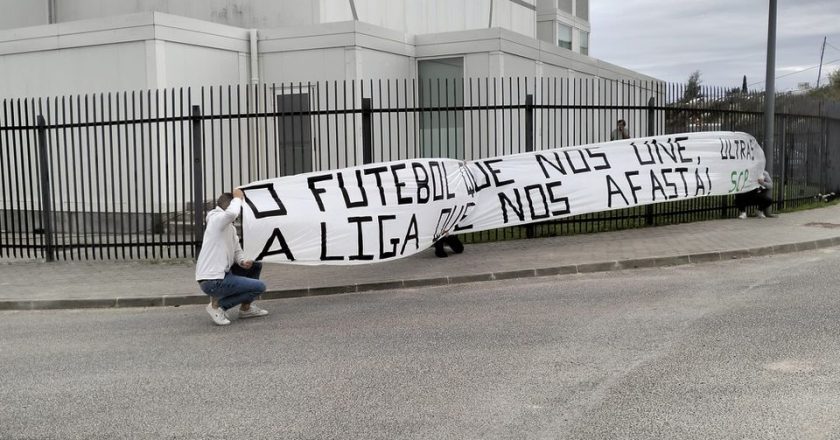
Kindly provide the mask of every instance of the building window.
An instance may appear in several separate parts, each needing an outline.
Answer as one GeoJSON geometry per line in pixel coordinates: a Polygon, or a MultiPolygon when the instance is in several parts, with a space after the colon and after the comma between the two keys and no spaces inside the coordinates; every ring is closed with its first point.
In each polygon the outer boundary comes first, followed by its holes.
{"type": "Polygon", "coordinates": [[[277,112],[281,114],[277,118],[278,130],[277,134],[278,152],[280,164],[280,176],[286,176],[308,172],[312,171],[312,160],[313,150],[310,115],[310,93],[284,93],[277,96],[277,112]]]}
{"type": "MultiPolygon", "coordinates": [[[[462,57],[422,60],[418,60],[418,70],[420,105],[424,108],[447,107],[463,107],[464,91],[463,84],[464,70],[462,57]]],[[[420,126],[420,139],[422,147],[422,156],[427,157],[445,157],[459,159],[464,159],[465,154],[463,142],[464,128],[464,111],[421,111],[420,126]]]]}
{"type": "Polygon", "coordinates": [[[562,24],[558,24],[558,41],[557,46],[565,48],[571,50],[572,46],[572,28],[566,25],[562,24]]]}
{"type": "Polygon", "coordinates": [[[589,55],[589,32],[583,31],[579,31],[580,39],[580,53],[583,55],[589,55]]]}
{"type": "Polygon", "coordinates": [[[572,5],[574,0],[558,0],[557,3],[557,7],[558,9],[571,15],[573,12],[573,7],[572,5]]]}
{"type": "Polygon", "coordinates": [[[576,11],[575,15],[579,18],[583,19],[588,21],[589,13],[589,0],[576,0],[576,11]]]}

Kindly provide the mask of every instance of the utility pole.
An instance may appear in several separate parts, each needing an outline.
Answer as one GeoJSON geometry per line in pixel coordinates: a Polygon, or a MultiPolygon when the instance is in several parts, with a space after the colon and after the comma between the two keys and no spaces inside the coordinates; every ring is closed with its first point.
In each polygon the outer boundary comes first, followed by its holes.
{"type": "Polygon", "coordinates": [[[816,83],[816,88],[819,88],[821,74],[821,70],[823,62],[825,48],[826,44],[827,36],[825,36],[824,39],[822,46],[821,53],[820,62],[818,71],[818,75],[816,83]]]}
{"type": "Polygon", "coordinates": [[[774,143],[775,96],[775,60],[777,0],[769,0],[769,7],[768,30],[765,93],[765,123],[764,150],[766,162],[765,169],[771,176],[773,175],[774,143]]]}

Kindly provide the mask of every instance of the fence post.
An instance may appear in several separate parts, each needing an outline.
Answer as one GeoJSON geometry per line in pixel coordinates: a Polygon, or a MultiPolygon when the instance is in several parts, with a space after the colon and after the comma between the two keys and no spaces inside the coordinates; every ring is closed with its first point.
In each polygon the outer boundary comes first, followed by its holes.
{"type": "Polygon", "coordinates": [[[655,102],[655,97],[650,97],[648,101],[647,108],[648,106],[647,113],[647,136],[653,136],[655,128],[655,112],[654,108],[655,102]]]}
{"type": "Polygon", "coordinates": [[[786,139],[787,115],[781,115],[780,140],[778,144],[780,153],[780,172],[778,189],[776,189],[777,193],[777,198],[775,207],[777,210],[784,207],[786,200],[787,170],[787,137],[786,139]]]}
{"type": "Polygon", "coordinates": [[[826,167],[828,164],[828,156],[827,152],[828,150],[826,128],[827,126],[823,112],[823,103],[821,100],[818,104],[818,112],[820,123],[820,178],[820,186],[819,193],[824,195],[827,191],[826,178],[826,167]]]}
{"type": "MultiPolygon", "coordinates": [[[[655,102],[655,97],[650,97],[647,104],[647,136],[654,136],[655,118],[655,112],[654,108],[655,102]]],[[[651,203],[645,206],[645,224],[648,226],[652,226],[655,224],[654,207],[651,203]]]]}
{"type": "MultiPolygon", "coordinates": [[[[532,152],[534,149],[534,129],[533,131],[534,120],[533,116],[534,110],[533,95],[527,93],[525,103],[525,152],[532,152]]],[[[526,226],[526,238],[533,238],[536,236],[535,229],[535,225],[531,224],[526,226]]]]}
{"type": "Polygon", "coordinates": [[[533,94],[527,94],[525,104],[525,151],[530,152],[534,151],[534,119],[533,117],[534,109],[533,94]]]}
{"type": "Polygon", "coordinates": [[[202,131],[201,108],[197,105],[193,105],[191,121],[192,125],[193,174],[193,208],[194,214],[193,225],[193,229],[195,233],[194,254],[197,257],[201,248],[203,238],[204,228],[203,222],[204,216],[203,160],[202,131]]]}
{"type": "Polygon", "coordinates": [[[53,262],[55,251],[53,241],[53,234],[51,196],[50,174],[47,143],[46,136],[46,125],[44,117],[38,114],[37,121],[37,138],[39,155],[40,175],[40,186],[42,207],[41,212],[42,225],[44,230],[44,249],[45,257],[47,262],[53,262]]]}
{"type": "Polygon", "coordinates": [[[363,164],[367,164],[372,163],[373,159],[372,134],[372,98],[362,98],[362,132],[363,140],[362,138],[363,150],[363,164]]]}

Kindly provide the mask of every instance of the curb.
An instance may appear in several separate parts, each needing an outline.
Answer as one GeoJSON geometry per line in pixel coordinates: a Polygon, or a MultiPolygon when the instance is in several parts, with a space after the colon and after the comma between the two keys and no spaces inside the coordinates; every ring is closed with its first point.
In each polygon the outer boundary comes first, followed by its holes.
{"type": "MultiPolygon", "coordinates": [[[[348,285],[278,290],[269,290],[262,295],[262,300],[280,299],[340,294],[408,288],[429,287],[501,280],[603,272],[634,269],[675,266],[784,254],[840,246],[840,237],[831,238],[802,242],[726,251],[698,253],[664,257],[649,257],[561,266],[466,275],[355,284],[348,285]]],[[[0,300],[0,310],[34,310],[145,307],[173,306],[203,304],[207,302],[207,295],[166,295],[158,297],[133,297],[102,299],[18,300],[0,300]]]]}

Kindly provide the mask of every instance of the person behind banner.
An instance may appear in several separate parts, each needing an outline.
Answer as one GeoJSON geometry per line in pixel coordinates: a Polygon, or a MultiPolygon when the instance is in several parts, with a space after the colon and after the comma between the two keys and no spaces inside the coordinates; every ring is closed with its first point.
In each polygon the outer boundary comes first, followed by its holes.
{"type": "Polygon", "coordinates": [[[629,131],[626,127],[626,123],[624,119],[619,119],[617,122],[617,127],[611,133],[610,140],[613,141],[618,140],[629,139],[630,137],[629,131]]]}
{"type": "Polygon", "coordinates": [[[752,205],[758,205],[758,210],[756,216],[758,218],[777,217],[769,212],[769,207],[773,204],[772,195],[772,187],[773,183],[770,174],[765,170],[762,175],[758,180],[759,187],[749,192],[736,194],[735,199],[735,204],[739,211],[739,219],[747,219],[747,206],[752,205]]]}
{"type": "Polygon", "coordinates": [[[238,235],[233,223],[240,213],[243,197],[241,189],[237,188],[231,193],[224,193],[217,199],[217,206],[206,215],[206,225],[201,249],[196,263],[196,279],[202,291],[212,298],[211,303],[206,306],[206,310],[216,325],[230,325],[227,310],[239,305],[239,319],[265,316],[269,312],[252,304],[254,300],[267,290],[265,283],[259,280],[262,264],[244,258],[238,235]]]}
{"type": "Polygon", "coordinates": [[[459,254],[464,251],[464,245],[456,235],[446,235],[442,237],[434,243],[435,253],[436,257],[443,258],[448,257],[448,255],[444,247],[444,246],[448,246],[454,253],[459,254]]]}

